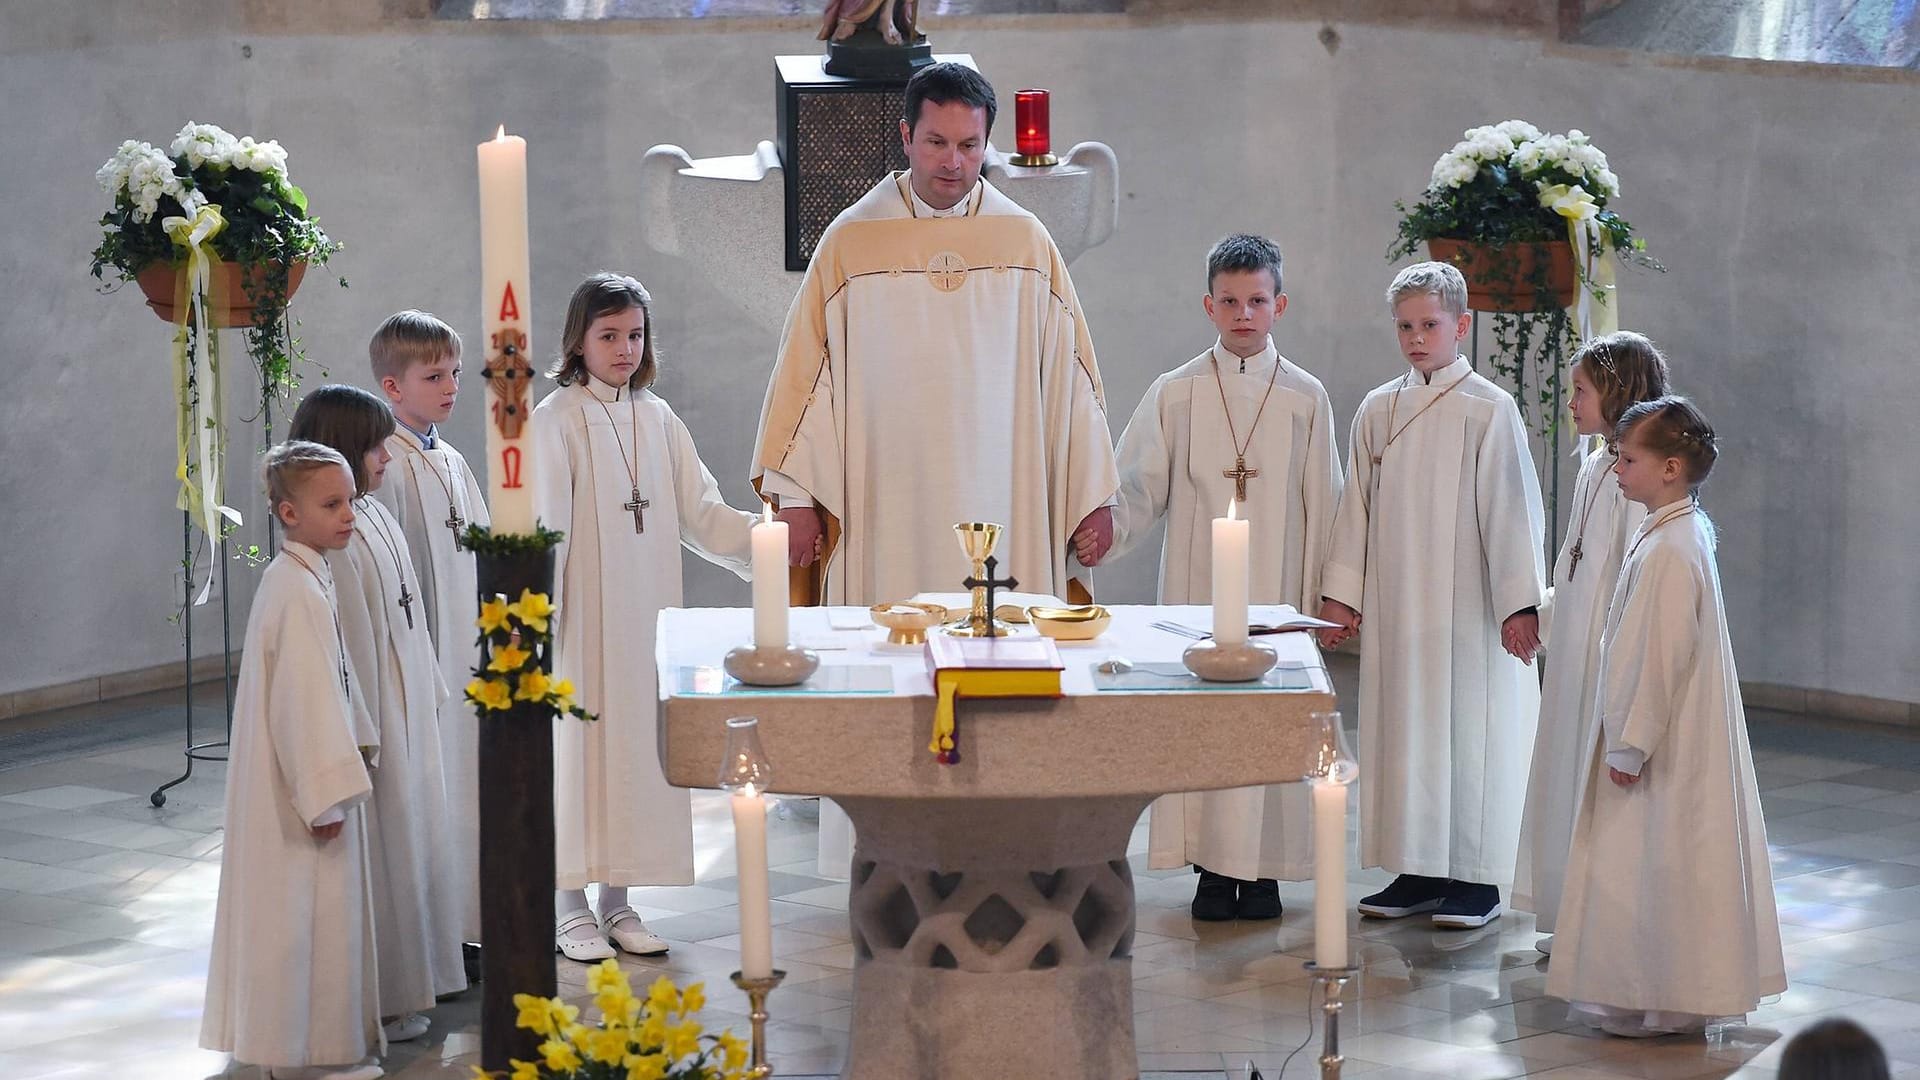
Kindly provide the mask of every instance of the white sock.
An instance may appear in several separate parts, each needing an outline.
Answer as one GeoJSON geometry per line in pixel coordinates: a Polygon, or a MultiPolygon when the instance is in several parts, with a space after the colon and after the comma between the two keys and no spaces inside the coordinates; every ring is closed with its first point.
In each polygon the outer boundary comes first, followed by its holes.
{"type": "MultiPolygon", "coordinates": [[[[573,890],[557,890],[556,895],[556,920],[560,921],[575,913],[590,911],[584,888],[573,890]]],[[[569,941],[590,941],[602,936],[596,924],[587,922],[570,928],[565,935],[569,941]]]]}
{"type": "Polygon", "coordinates": [[[628,905],[628,886],[601,885],[599,889],[598,896],[598,912],[604,917],[606,913],[628,905]]]}

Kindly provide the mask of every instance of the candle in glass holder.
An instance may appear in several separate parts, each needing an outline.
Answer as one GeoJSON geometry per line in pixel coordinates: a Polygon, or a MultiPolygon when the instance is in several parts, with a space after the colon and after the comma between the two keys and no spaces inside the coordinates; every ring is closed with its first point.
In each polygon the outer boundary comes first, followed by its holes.
{"type": "Polygon", "coordinates": [[[1042,159],[1051,157],[1050,110],[1050,91],[1043,89],[1028,89],[1016,91],[1016,150],[1021,158],[1042,159]]]}

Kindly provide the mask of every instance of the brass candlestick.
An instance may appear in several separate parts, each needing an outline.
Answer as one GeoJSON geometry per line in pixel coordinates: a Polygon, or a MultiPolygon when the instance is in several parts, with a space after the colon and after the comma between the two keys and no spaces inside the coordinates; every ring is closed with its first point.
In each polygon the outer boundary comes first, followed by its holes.
{"type": "Polygon", "coordinates": [[[732,982],[748,995],[750,1006],[751,1044],[749,1070],[744,1074],[745,1080],[766,1080],[774,1075],[774,1068],[767,1062],[765,1028],[769,1015],[766,1006],[768,996],[783,980],[786,973],[776,969],[767,977],[747,978],[737,971],[730,975],[732,982]]]}
{"type": "Polygon", "coordinates": [[[1312,962],[1303,965],[1323,991],[1323,1044],[1319,1063],[1321,1080],[1340,1080],[1344,1058],[1339,1049],[1339,1019],[1343,1006],[1343,995],[1346,984],[1359,973],[1359,967],[1323,968],[1312,962]]]}
{"type": "Polygon", "coordinates": [[[984,522],[963,522],[952,526],[964,554],[972,561],[972,575],[964,582],[971,590],[971,611],[966,618],[950,624],[945,628],[947,633],[965,637],[995,636],[1011,632],[1010,625],[995,618],[990,604],[988,583],[992,577],[988,564],[1004,531],[1004,525],[984,522]]]}

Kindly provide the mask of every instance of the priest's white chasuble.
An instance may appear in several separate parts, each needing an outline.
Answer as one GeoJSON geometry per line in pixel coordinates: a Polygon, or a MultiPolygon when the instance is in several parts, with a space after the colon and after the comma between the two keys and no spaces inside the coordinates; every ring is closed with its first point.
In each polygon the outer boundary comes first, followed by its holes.
{"type": "Polygon", "coordinates": [[[1632,537],[1606,619],[1594,716],[1584,737],[1582,786],[1546,992],[1578,1005],[1601,1005],[1613,1018],[1663,1028],[1676,1019],[1742,1015],[1787,986],[1762,812],[1713,550],[1712,526],[1683,499],[1651,513],[1632,537]],[[1618,787],[1608,776],[1609,763],[1640,776],[1637,784],[1618,787]]]}
{"type": "Polygon", "coordinates": [[[600,718],[591,724],[563,714],[554,720],[557,886],[691,884],[694,879],[690,794],[667,784],[659,763],[654,652],[657,614],[682,602],[681,545],[745,578],[750,574],[752,514],[728,507],[686,428],[665,401],[647,390],[610,387],[589,378],[586,384],[560,387],[540,402],[530,417],[540,478],[535,511],[542,524],[566,532],[556,558],[555,677],[573,681],[577,701],[600,718]]]}
{"type": "Polygon", "coordinates": [[[460,918],[467,883],[452,873],[439,711],[448,695],[414,584],[417,577],[403,530],[390,512],[373,498],[356,500],[355,533],[346,550],[329,553],[346,650],[358,692],[351,703],[379,733],[381,753],[372,774],[373,796],[366,809],[376,934],[380,943],[379,987],[382,1016],[400,1016],[433,1008],[436,997],[466,988],[460,918]]]}
{"type": "Polygon", "coordinates": [[[814,500],[830,518],[823,602],[862,605],[955,588],[972,571],[951,530],[957,521],[993,521],[1007,526],[997,552],[1000,572],[1014,574],[1026,591],[1068,596],[1070,534],[1087,513],[1107,503],[1118,484],[1091,339],[1063,260],[1038,219],[982,180],[962,215],[919,218],[904,174],[894,174],[842,213],[823,235],[789,315],[763,410],[753,475],[764,493],[814,500]]]}
{"type": "Polygon", "coordinates": [[[474,556],[454,540],[469,525],[490,525],[482,487],[459,452],[438,436],[429,449],[415,433],[401,425],[386,445],[392,457],[383,485],[375,495],[400,521],[418,574],[415,621],[424,616],[449,695],[440,706],[442,773],[447,793],[447,820],[439,841],[448,848],[449,871],[456,885],[457,922],[464,941],[479,941],[479,901],[478,720],[462,692],[478,660],[478,599],[474,556]]]}
{"type": "Polygon", "coordinates": [[[1512,907],[1536,912],[1536,928],[1542,933],[1554,933],[1576,808],[1589,763],[1587,742],[1598,680],[1601,637],[1629,538],[1645,517],[1644,508],[1626,499],[1611,471],[1617,457],[1603,445],[1584,457],[1571,498],[1571,517],[1541,613],[1542,641],[1546,647],[1541,706],[1524,811],[1512,907]]]}
{"type": "MultiPolygon", "coordinates": [[[[1211,595],[1211,523],[1238,493],[1235,470],[1250,469],[1238,514],[1252,523],[1251,603],[1292,605],[1308,614],[1318,610],[1321,574],[1342,484],[1330,402],[1320,381],[1276,352],[1270,338],[1261,354],[1242,359],[1219,345],[1156,379],[1137,408],[1117,446],[1121,484],[1115,511],[1115,544],[1109,559],[1140,544],[1163,516],[1166,521],[1159,586],[1160,604],[1208,603],[1211,595]]],[[[1296,783],[1164,796],[1151,807],[1150,868],[1169,869],[1192,863],[1235,879],[1306,879],[1313,871],[1308,788],[1296,783]]]]}
{"type": "Polygon", "coordinates": [[[1361,861],[1396,872],[1504,885],[1511,883],[1539,699],[1536,670],[1503,651],[1502,620],[1543,602],[1543,516],[1539,485],[1519,411],[1510,395],[1458,359],[1426,380],[1413,370],[1368,393],[1351,425],[1349,469],[1322,581],[1323,594],[1360,612],[1361,672],[1359,691],[1361,861]]]}
{"type": "Polygon", "coordinates": [[[384,1047],[377,1003],[375,941],[363,805],[372,791],[350,705],[347,667],[334,605],[334,584],[326,561],[316,549],[289,541],[262,574],[249,617],[235,698],[225,801],[225,835],[200,1044],[248,1064],[287,1067],[352,1063],[384,1047]],[[309,826],[342,820],[341,833],[325,842],[314,839],[309,826]]]}

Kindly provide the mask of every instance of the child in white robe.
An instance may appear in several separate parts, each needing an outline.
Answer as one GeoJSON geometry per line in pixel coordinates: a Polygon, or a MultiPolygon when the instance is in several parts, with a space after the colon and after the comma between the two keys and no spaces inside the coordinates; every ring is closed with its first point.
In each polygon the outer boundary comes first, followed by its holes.
{"type": "Polygon", "coordinates": [[[548,373],[561,386],[541,401],[530,417],[539,475],[535,510],[542,524],[567,534],[556,555],[555,673],[576,685],[580,704],[600,717],[594,724],[559,720],[555,727],[557,898],[556,948],[570,959],[588,961],[614,956],[613,946],[638,955],[662,955],[668,943],[648,930],[627,899],[628,886],[690,884],[694,881],[690,793],[667,785],[658,761],[654,640],[658,612],[682,602],[681,546],[745,578],[750,574],[752,514],[728,507],[684,424],[650,388],[657,373],[654,326],[647,291],[630,276],[600,272],[583,281],[570,300],[559,359],[548,373]],[[599,883],[597,915],[588,909],[585,888],[599,883]]]}
{"type": "Polygon", "coordinates": [[[354,477],[345,459],[331,448],[295,440],[270,449],[265,466],[269,504],[284,529],[283,547],[263,573],[250,611],[233,717],[225,807],[225,837],[200,1044],[266,1070],[277,1079],[370,1080],[383,1072],[366,1058],[385,1051],[377,1005],[376,965],[363,805],[372,791],[364,755],[377,748],[377,733],[355,727],[348,665],[326,552],[344,550],[354,534],[354,477]]]}
{"type": "Polygon", "coordinates": [[[1537,609],[1543,598],[1543,514],[1537,477],[1521,415],[1511,395],[1474,371],[1458,348],[1471,326],[1464,276],[1450,264],[1428,261],[1399,272],[1386,295],[1408,371],[1369,393],[1353,420],[1347,478],[1322,579],[1322,618],[1342,625],[1321,635],[1328,647],[1359,633],[1363,637],[1359,697],[1361,862],[1398,875],[1386,889],[1361,899],[1359,912],[1376,919],[1429,914],[1435,926],[1474,929],[1501,915],[1500,888],[1512,880],[1539,690],[1536,673],[1527,666],[1537,646],[1537,609]]]}
{"type": "Polygon", "coordinates": [[[1745,1016],[1763,997],[1784,992],[1786,980],[1761,807],[1715,561],[1713,527],[1697,504],[1697,491],[1718,458],[1714,431],[1685,398],[1666,397],[1627,409],[1616,429],[1618,483],[1626,496],[1649,511],[1629,543],[1603,635],[1594,721],[1585,740],[1588,765],[1568,863],[1547,992],[1571,1003],[1571,1018],[1621,1036],[1698,1031],[1712,1018],[1745,1016]]]}
{"type": "MultiPolygon", "coordinates": [[[[1216,342],[1198,357],[1158,377],[1143,399],[1116,447],[1121,480],[1109,559],[1139,545],[1165,518],[1158,603],[1205,603],[1211,592],[1210,523],[1236,498],[1254,538],[1251,602],[1316,610],[1324,559],[1342,482],[1329,398],[1320,380],[1277,353],[1269,330],[1286,309],[1280,250],[1267,238],[1241,233],[1224,238],[1209,251],[1203,309],[1219,333],[1216,342]]],[[[1190,913],[1199,921],[1280,918],[1278,879],[1303,880],[1313,873],[1308,788],[1296,783],[1162,796],[1151,809],[1150,868],[1167,869],[1193,864],[1199,878],[1190,913]]],[[[1077,554],[1085,566],[1100,561],[1089,536],[1076,533],[1077,554]]]]}
{"type": "Polygon", "coordinates": [[[1651,341],[1632,331],[1616,331],[1585,344],[1571,364],[1570,410],[1578,437],[1607,437],[1584,457],[1572,495],[1570,519],[1541,610],[1541,641],[1551,658],[1544,673],[1541,707],[1525,806],[1513,898],[1514,908],[1535,912],[1540,952],[1550,952],[1575,810],[1587,763],[1584,740],[1592,712],[1598,668],[1600,636],[1628,540],[1646,512],[1625,498],[1611,473],[1618,449],[1611,443],[1614,426],[1628,407],[1667,393],[1668,363],[1651,341]]]}
{"type": "Polygon", "coordinates": [[[354,535],[346,550],[329,554],[346,647],[359,692],[353,702],[379,732],[382,749],[367,814],[376,932],[380,945],[380,1003],[389,1042],[407,1041],[425,1034],[436,997],[465,989],[459,897],[448,872],[447,812],[438,711],[447,693],[414,587],[417,577],[406,537],[391,513],[370,495],[381,487],[392,459],[386,445],[396,426],[387,403],[358,387],[331,384],[310,392],[294,413],[289,434],[339,450],[353,468],[358,492],[354,535]]]}
{"type": "MultiPolygon", "coordinates": [[[[401,524],[418,573],[416,621],[424,617],[448,694],[440,709],[440,748],[448,808],[437,843],[446,849],[447,894],[458,907],[454,917],[464,942],[479,942],[479,830],[477,722],[471,706],[457,690],[467,683],[477,656],[475,627],[479,609],[475,558],[459,540],[466,527],[491,523],[480,482],[437,425],[448,420],[456,402],[462,370],[462,341],[450,325],[430,313],[406,309],[384,320],[368,344],[372,373],[393,411],[398,426],[386,443],[394,463],[376,496],[401,524]]],[[[468,975],[477,978],[477,954],[468,954],[468,975]]]]}

